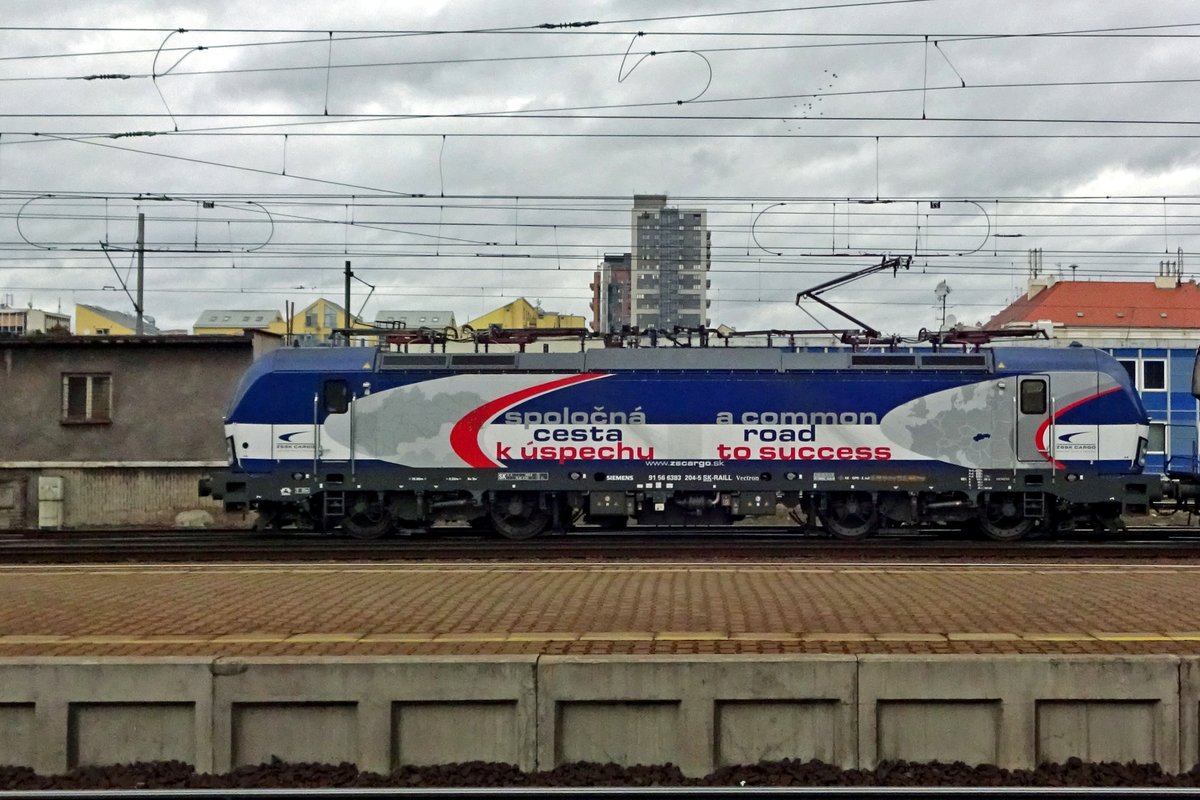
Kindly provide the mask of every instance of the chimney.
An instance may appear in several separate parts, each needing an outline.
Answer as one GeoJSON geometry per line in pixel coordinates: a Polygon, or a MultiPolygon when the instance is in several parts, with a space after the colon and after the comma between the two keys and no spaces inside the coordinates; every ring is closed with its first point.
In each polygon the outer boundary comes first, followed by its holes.
{"type": "Polygon", "coordinates": [[[1180,262],[1164,261],[1160,261],[1160,271],[1158,276],[1156,276],[1154,281],[1156,288],[1163,289],[1172,289],[1177,288],[1180,284],[1180,262]]]}
{"type": "Polygon", "coordinates": [[[1044,290],[1049,288],[1055,284],[1056,280],[1054,276],[1050,275],[1042,275],[1035,278],[1031,278],[1028,284],[1027,298],[1032,298],[1044,290]]]}

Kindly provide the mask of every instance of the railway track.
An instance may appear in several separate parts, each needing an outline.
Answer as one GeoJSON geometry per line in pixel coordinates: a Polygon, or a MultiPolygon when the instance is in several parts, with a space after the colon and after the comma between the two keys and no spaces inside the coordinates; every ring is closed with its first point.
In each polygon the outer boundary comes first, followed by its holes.
{"type": "Polygon", "coordinates": [[[367,542],[321,534],[273,533],[229,530],[183,531],[22,532],[0,534],[0,564],[175,562],[244,562],[454,560],[498,562],[576,560],[744,560],[933,561],[1124,560],[1200,560],[1200,528],[1164,527],[1130,528],[1119,535],[1083,534],[1010,543],[1001,543],[930,532],[895,533],[851,544],[790,528],[745,527],[692,530],[631,529],[618,533],[584,529],[520,542],[484,537],[465,528],[439,529],[438,535],[403,536],[367,542]]]}

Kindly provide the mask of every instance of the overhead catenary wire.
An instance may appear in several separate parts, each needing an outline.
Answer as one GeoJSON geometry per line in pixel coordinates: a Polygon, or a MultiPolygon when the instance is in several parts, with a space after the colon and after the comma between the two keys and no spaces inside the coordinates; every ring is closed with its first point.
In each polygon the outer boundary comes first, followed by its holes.
{"type": "MultiPolygon", "coordinates": [[[[28,147],[33,141],[56,150],[68,147],[67,139],[84,148],[83,137],[137,132],[120,130],[122,125],[166,128],[152,146],[148,138],[127,149],[130,165],[148,157],[163,170],[159,184],[168,195],[175,186],[184,186],[182,169],[172,169],[169,160],[210,180],[218,174],[230,190],[254,186],[241,178],[257,180],[268,191],[243,193],[271,208],[284,235],[252,257],[239,258],[238,269],[267,280],[289,269],[304,269],[316,276],[318,263],[335,249],[364,259],[364,270],[374,267],[395,278],[376,281],[382,289],[400,292],[414,290],[415,285],[442,286],[427,279],[435,271],[456,277],[472,271],[501,270],[510,276],[497,282],[505,296],[542,285],[551,271],[562,274],[562,291],[545,291],[546,297],[585,298],[587,275],[596,268],[599,250],[620,249],[628,237],[629,197],[579,194],[563,193],[538,192],[543,186],[524,187],[519,202],[515,195],[473,193],[455,169],[453,188],[461,192],[447,196],[444,147],[448,136],[462,136],[462,151],[481,151],[483,137],[541,140],[608,137],[652,142],[659,138],[735,138],[766,143],[789,139],[870,140],[960,138],[965,140],[1114,139],[1149,142],[1172,141],[1188,142],[1200,137],[1185,113],[1169,125],[1133,103],[1126,108],[1106,105],[1096,115],[1072,113],[1070,106],[1041,106],[1015,114],[1002,105],[982,116],[965,106],[949,108],[933,103],[934,110],[954,112],[915,129],[912,115],[897,115],[882,105],[870,107],[869,99],[901,98],[915,90],[910,86],[875,87],[868,81],[830,91],[789,94],[727,92],[717,95],[718,83],[687,103],[696,106],[683,113],[672,107],[671,114],[641,114],[628,112],[665,107],[678,100],[617,104],[591,101],[595,98],[565,92],[561,102],[547,103],[536,93],[523,105],[505,104],[512,116],[473,108],[486,104],[467,100],[455,114],[362,116],[330,114],[328,87],[332,70],[353,67],[352,62],[373,60],[351,57],[332,64],[332,39],[337,36],[342,56],[343,33],[322,29],[320,41],[326,44],[325,74],[326,100],[324,107],[316,105],[321,87],[313,81],[311,114],[269,117],[248,112],[260,110],[232,103],[194,103],[153,115],[140,123],[127,122],[134,117],[76,117],[36,114],[28,126],[0,122],[0,153],[14,146],[28,147]],[[394,178],[336,181],[348,177],[333,171],[307,169],[305,145],[288,150],[289,137],[295,137],[295,144],[311,140],[324,146],[338,136],[405,137],[439,137],[442,149],[418,143],[405,151],[405,157],[425,169],[422,176],[414,170],[401,171],[403,186],[393,187],[394,178]],[[804,130],[780,134],[772,130],[775,109],[786,99],[823,97],[827,104],[838,99],[863,103],[867,113],[850,117],[827,110],[828,119],[806,119],[801,115],[789,115],[787,122],[803,122],[804,130]],[[243,160],[220,150],[226,136],[230,144],[264,135],[283,137],[264,162],[258,153],[243,160]],[[353,202],[355,213],[340,220],[328,218],[328,206],[340,203],[353,202]],[[512,228],[512,246],[495,244],[504,228],[512,228]],[[173,110],[183,111],[181,130],[176,135],[173,110]],[[293,182],[292,171],[319,183],[293,182]],[[281,163],[282,168],[254,172],[260,165],[281,163]],[[52,126],[65,129],[52,132],[58,140],[42,135],[52,126]],[[105,128],[111,122],[113,129],[82,131],[70,128],[105,128]],[[436,224],[429,214],[432,208],[438,208],[436,224]],[[317,188],[330,190],[327,194],[306,191],[317,188]],[[701,108],[723,113],[699,114],[701,108]],[[427,280],[417,281],[423,270],[427,280]],[[383,130],[363,130],[369,125],[383,130]],[[506,214],[512,220],[497,221],[506,214]]],[[[1159,193],[1148,199],[1066,197],[1046,203],[1044,198],[969,197],[973,202],[986,203],[1005,227],[989,234],[987,226],[965,214],[936,214],[935,224],[915,233],[918,249],[930,251],[929,268],[940,273],[983,276],[1020,274],[1028,246],[1044,247],[1047,261],[1070,259],[1091,277],[1142,275],[1179,241],[1195,235],[1190,209],[1198,199],[1180,194],[1165,201],[1159,193]],[[980,238],[986,239],[987,251],[957,256],[977,248],[980,238]],[[1154,220],[1147,206],[1154,202],[1154,220]]],[[[901,239],[911,249],[914,241],[913,206],[932,198],[889,198],[885,194],[892,184],[887,180],[877,183],[872,200],[908,205],[902,213],[891,214],[882,206],[868,207],[851,198],[741,196],[736,187],[728,196],[704,197],[702,192],[670,195],[672,204],[683,206],[694,203],[709,208],[713,247],[713,297],[721,304],[749,302],[734,278],[755,275],[764,290],[762,304],[771,304],[771,288],[800,276],[836,271],[875,250],[892,250],[901,239]],[[765,248],[781,255],[768,266],[754,263],[729,243],[749,236],[749,217],[773,203],[783,203],[757,231],[765,248]],[[831,204],[837,221],[839,204],[845,211],[845,227],[827,224],[831,204]],[[824,203],[819,215],[802,204],[824,203]],[[843,231],[847,239],[840,253],[837,245],[843,231]],[[741,202],[737,213],[728,206],[741,202]]],[[[252,231],[234,214],[215,212],[198,223],[195,202],[189,206],[187,237],[163,205],[151,203],[159,258],[164,268],[181,270],[180,275],[194,276],[200,291],[219,290],[220,285],[209,281],[221,249],[228,251],[255,240],[252,231]],[[210,228],[224,224],[228,236],[223,248],[214,247],[212,253],[166,252],[171,248],[201,250],[212,237],[210,228]]],[[[974,65],[967,65],[972,87],[942,85],[934,91],[952,94],[969,91],[974,98],[1012,89],[1049,98],[1053,93],[1094,88],[1098,97],[1111,90],[1138,85],[1184,88],[1198,82],[1178,68],[1159,78],[1145,74],[1112,76],[1131,80],[1107,80],[1094,72],[1084,81],[1071,81],[1072,75],[1057,71],[1039,82],[992,83],[987,89],[977,89],[978,78],[1010,77],[977,73],[974,65]]],[[[69,246],[74,232],[93,224],[87,206],[63,207],[35,217],[50,241],[69,246]]],[[[536,51],[537,47],[577,48],[576,42],[595,41],[596,27],[606,27],[608,35],[622,28],[622,20],[603,20],[604,25],[542,32],[537,45],[522,48],[536,51]]],[[[31,259],[28,264],[35,272],[12,271],[13,284],[26,283],[21,277],[80,266],[79,275],[98,276],[87,253],[76,259],[57,252],[31,259]]],[[[1182,22],[1172,26],[1147,26],[1139,35],[1164,41],[1192,36],[1182,22]]],[[[877,293],[898,303],[920,303],[902,287],[912,282],[873,286],[877,293]]],[[[215,70],[151,70],[162,81],[194,78],[186,72],[220,75],[223,71],[218,63],[215,70]]],[[[738,51],[759,52],[767,42],[742,38],[736,43],[747,47],[713,48],[739,59],[738,51]]],[[[667,44],[680,53],[710,52],[705,43],[675,39],[667,44]]],[[[9,238],[0,233],[0,259],[8,269],[10,255],[21,257],[20,243],[2,241],[9,238]]],[[[111,104],[110,109],[84,103],[77,108],[84,113],[141,108],[143,104],[111,104]]],[[[481,52],[477,46],[467,61],[501,63],[506,54],[481,52]]],[[[260,62],[229,65],[249,71],[296,65],[260,62]]],[[[0,221],[10,207],[8,187],[0,183],[0,221]]],[[[206,46],[228,44],[211,31],[192,31],[201,35],[206,46]]],[[[820,44],[816,38],[777,40],[784,47],[820,44]]],[[[114,223],[123,219],[125,202],[114,195],[103,200],[120,206],[112,216],[114,223]]],[[[547,53],[543,51],[528,55],[549,58],[592,57],[583,53],[547,53]]],[[[827,36],[827,44],[866,46],[865,42],[827,36]]],[[[742,35],[748,31],[690,31],[699,35],[742,35]]],[[[420,52],[409,61],[460,63],[454,59],[423,58],[420,52]]],[[[342,103],[340,78],[336,111],[356,110],[353,105],[342,103]]],[[[238,192],[211,192],[216,201],[231,200],[238,192]]],[[[423,98],[418,95],[406,110],[422,111],[423,98]]],[[[683,77],[704,78],[701,65],[687,73],[683,77]]],[[[248,33],[263,39],[262,46],[274,46],[264,40],[276,34],[248,33]]],[[[952,40],[933,33],[928,25],[936,45],[952,40]]],[[[1133,26],[1119,29],[1122,36],[1136,35],[1133,26]]],[[[358,56],[357,46],[346,44],[347,55],[358,56]]],[[[683,36],[689,31],[664,31],[663,36],[683,36]]],[[[496,29],[482,34],[488,37],[509,35],[496,29]]],[[[451,285],[444,290],[447,297],[459,296],[451,285]]],[[[720,68],[714,65],[708,75],[720,77],[720,68]]],[[[180,282],[168,280],[166,287],[180,289],[180,282]]],[[[187,56],[188,49],[163,48],[187,56]]],[[[689,94],[670,90],[664,94],[683,97],[689,94]]],[[[458,146],[454,147],[455,165],[461,157],[458,146]]],[[[529,38],[532,30],[511,35],[529,38]]],[[[98,91],[102,84],[94,83],[85,88],[98,91]]],[[[958,62],[960,50],[956,45],[953,55],[958,62]]],[[[889,177],[885,158],[883,178],[889,177]]],[[[1052,32],[1039,32],[1049,41],[1052,32]]],[[[921,92],[930,90],[922,80],[921,92]]],[[[649,23],[647,27],[668,27],[649,23]]]]}

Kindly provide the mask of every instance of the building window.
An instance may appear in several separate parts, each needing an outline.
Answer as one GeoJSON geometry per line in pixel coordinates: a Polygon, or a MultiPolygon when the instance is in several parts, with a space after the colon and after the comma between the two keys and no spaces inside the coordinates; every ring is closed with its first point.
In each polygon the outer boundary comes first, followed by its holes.
{"type": "Polygon", "coordinates": [[[1152,422],[1149,427],[1147,453],[1166,453],[1166,423],[1152,422]]]}
{"type": "Polygon", "coordinates": [[[326,309],[324,317],[325,319],[325,327],[330,329],[337,327],[338,314],[337,311],[330,309],[326,309]]]}
{"type": "Polygon", "coordinates": [[[317,327],[317,315],[315,311],[306,312],[305,319],[305,327],[311,329],[317,327]]]}
{"type": "Polygon", "coordinates": [[[74,424],[79,423],[111,423],[111,374],[64,374],[62,386],[62,422],[74,424]]]}
{"type": "Polygon", "coordinates": [[[1167,388],[1166,360],[1152,358],[1139,360],[1126,358],[1118,360],[1128,373],[1138,391],[1165,391],[1167,388]]]}
{"type": "Polygon", "coordinates": [[[1148,391],[1153,390],[1166,390],[1166,369],[1164,360],[1143,360],[1142,365],[1142,381],[1141,388],[1148,391]]]}

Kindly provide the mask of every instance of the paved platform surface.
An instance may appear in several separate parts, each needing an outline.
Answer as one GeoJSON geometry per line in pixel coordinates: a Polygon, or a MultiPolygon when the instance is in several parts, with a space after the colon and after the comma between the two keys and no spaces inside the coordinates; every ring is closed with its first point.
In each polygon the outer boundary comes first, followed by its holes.
{"type": "Polygon", "coordinates": [[[578,564],[393,564],[0,567],[0,656],[528,654],[889,653],[1016,653],[1200,654],[1200,565],[843,565],[634,563],[578,564]]]}

